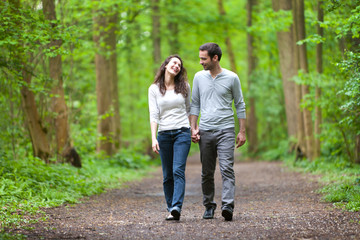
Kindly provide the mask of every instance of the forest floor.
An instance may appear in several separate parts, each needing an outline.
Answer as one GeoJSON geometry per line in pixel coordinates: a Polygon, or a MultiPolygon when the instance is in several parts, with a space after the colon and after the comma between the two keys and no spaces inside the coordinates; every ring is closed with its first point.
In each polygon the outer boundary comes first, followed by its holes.
{"type": "Polygon", "coordinates": [[[214,219],[206,220],[202,219],[203,212],[200,174],[201,168],[198,155],[189,157],[186,172],[186,193],[180,221],[164,221],[167,215],[162,187],[162,175],[160,167],[141,181],[128,183],[126,187],[119,189],[114,189],[102,194],[90,197],[79,204],[62,206],[45,210],[48,216],[47,221],[35,224],[32,230],[17,230],[12,232],[28,235],[28,239],[360,239],[360,213],[348,212],[339,209],[335,209],[332,204],[323,202],[317,191],[321,186],[316,176],[289,171],[279,162],[243,162],[237,161],[235,165],[236,179],[236,193],[234,217],[232,222],[225,221],[221,215],[221,179],[217,165],[216,180],[216,200],[218,204],[214,219]]]}

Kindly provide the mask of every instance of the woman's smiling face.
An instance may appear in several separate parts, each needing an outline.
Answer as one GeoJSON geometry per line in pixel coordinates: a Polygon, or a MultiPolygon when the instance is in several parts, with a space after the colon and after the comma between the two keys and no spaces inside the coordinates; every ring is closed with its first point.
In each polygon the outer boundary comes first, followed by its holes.
{"type": "Polygon", "coordinates": [[[172,57],[170,61],[165,67],[167,72],[174,76],[176,76],[181,70],[181,63],[180,59],[179,59],[175,57],[173,57],[173,59],[172,57]]]}

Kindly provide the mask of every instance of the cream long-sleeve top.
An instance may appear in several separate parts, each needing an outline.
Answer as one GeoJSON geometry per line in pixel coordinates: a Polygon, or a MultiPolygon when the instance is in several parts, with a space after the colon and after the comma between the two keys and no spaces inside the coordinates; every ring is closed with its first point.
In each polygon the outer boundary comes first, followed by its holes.
{"type": "Polygon", "coordinates": [[[166,90],[165,96],[160,93],[159,85],[153,84],[148,88],[148,98],[150,118],[150,122],[154,122],[158,124],[158,132],[163,131],[170,130],[179,129],[183,127],[190,127],[188,115],[190,114],[190,86],[188,83],[188,96],[185,98],[180,92],[179,94],[175,93],[175,90],[166,90]]]}

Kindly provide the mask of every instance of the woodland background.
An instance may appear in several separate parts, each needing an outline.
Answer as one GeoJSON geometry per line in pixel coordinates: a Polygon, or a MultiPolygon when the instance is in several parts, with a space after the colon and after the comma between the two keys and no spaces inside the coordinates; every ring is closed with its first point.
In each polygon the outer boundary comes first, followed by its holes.
{"type": "Polygon", "coordinates": [[[360,162],[360,76],[359,58],[360,1],[320,0],[315,1],[303,0],[213,0],[209,1],[191,0],[132,0],[112,1],[44,0],[40,1],[13,0],[0,2],[0,156],[2,177],[16,175],[15,164],[21,162],[22,166],[37,165],[39,159],[46,164],[68,162],[79,168],[96,160],[116,161],[117,166],[138,167],[151,160],[145,156],[157,157],[152,155],[147,98],[147,90],[154,78],[155,71],[168,55],[176,53],[183,58],[190,84],[195,73],[202,69],[198,56],[198,47],[205,42],[216,42],[222,47],[223,55],[221,66],[237,73],[240,78],[247,108],[247,143],[241,150],[244,156],[261,159],[281,160],[290,155],[292,159],[305,159],[323,164],[333,164],[340,168],[354,166],[360,162]]]}

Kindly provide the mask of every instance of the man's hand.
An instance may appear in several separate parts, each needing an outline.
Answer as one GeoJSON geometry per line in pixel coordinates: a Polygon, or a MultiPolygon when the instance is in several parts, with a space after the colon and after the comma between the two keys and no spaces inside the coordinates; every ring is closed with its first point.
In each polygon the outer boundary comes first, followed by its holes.
{"type": "Polygon", "coordinates": [[[236,139],[236,148],[238,148],[243,145],[245,144],[246,140],[246,136],[245,132],[239,132],[236,139]]]}
{"type": "Polygon", "coordinates": [[[191,138],[193,143],[198,143],[200,139],[200,135],[198,126],[194,129],[195,128],[191,128],[191,138]]]}

